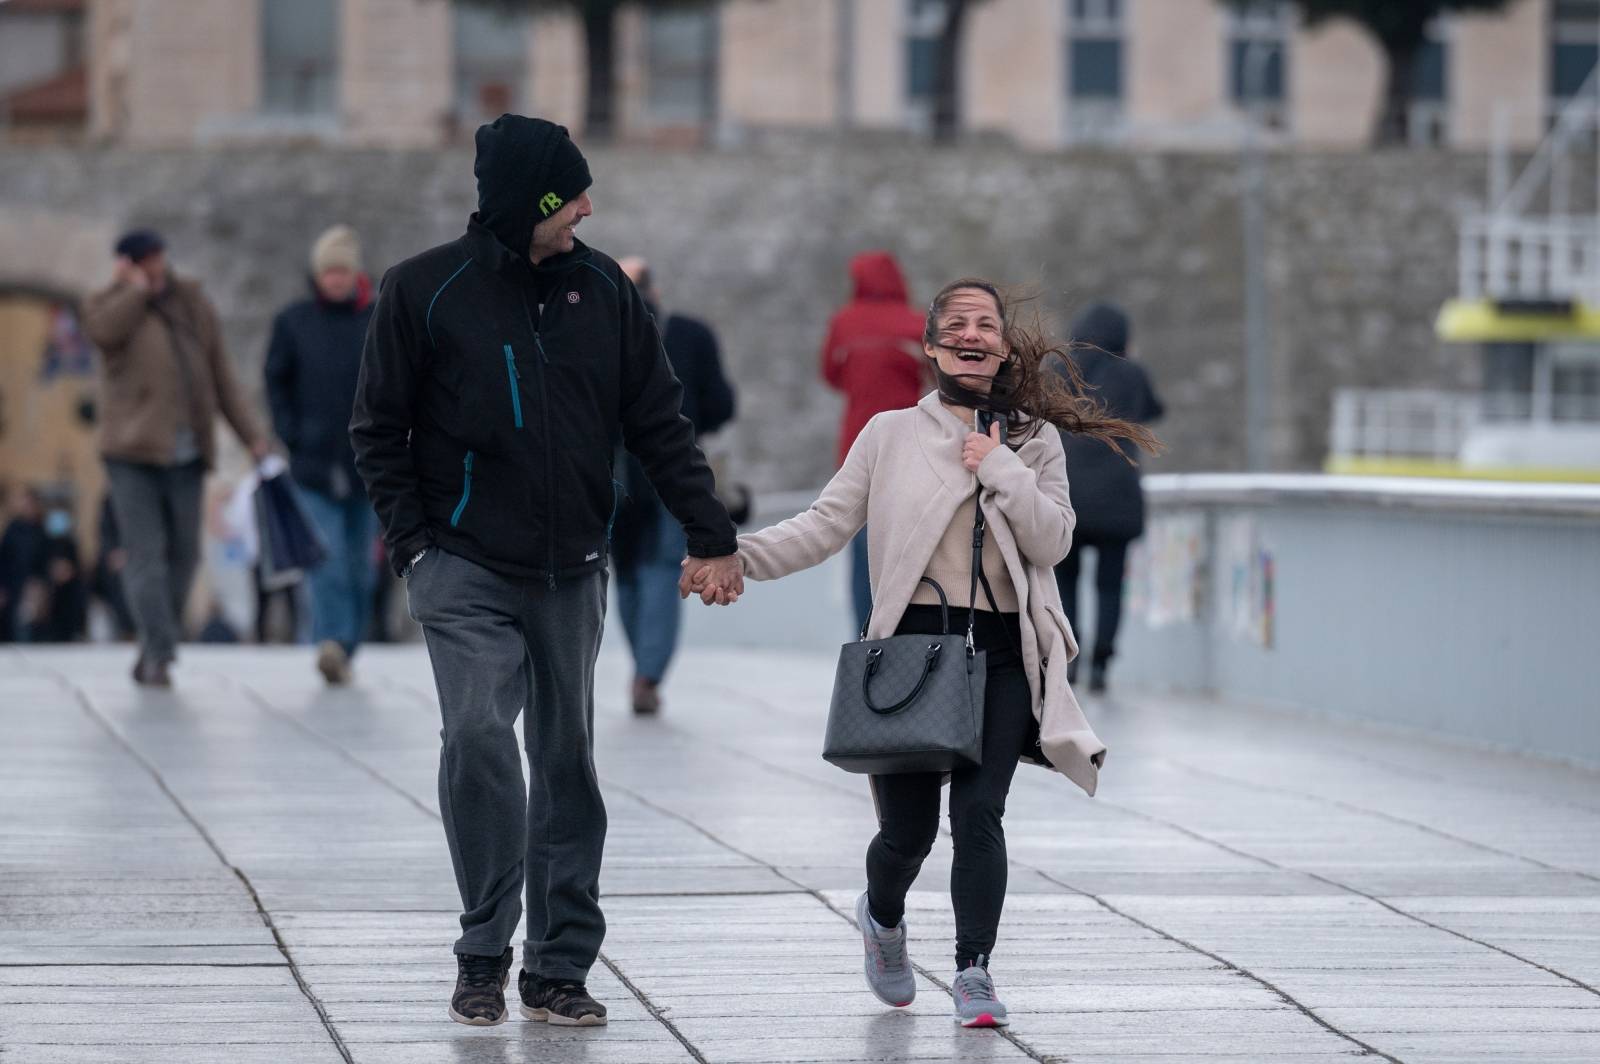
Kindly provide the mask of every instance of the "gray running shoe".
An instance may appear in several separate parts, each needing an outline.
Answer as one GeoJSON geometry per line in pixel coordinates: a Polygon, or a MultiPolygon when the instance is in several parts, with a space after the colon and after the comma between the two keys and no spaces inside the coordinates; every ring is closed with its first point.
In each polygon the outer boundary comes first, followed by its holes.
{"type": "Polygon", "coordinates": [[[869,987],[883,1003],[896,1007],[908,1006],[914,999],[916,991],[915,978],[907,952],[907,927],[903,918],[894,930],[880,932],[870,916],[867,893],[863,892],[856,904],[855,917],[862,934],[865,952],[864,971],[869,987]]]}
{"type": "Polygon", "coordinates": [[[985,966],[988,958],[980,955],[974,964],[957,973],[952,983],[955,1022],[967,1028],[1008,1026],[1007,1008],[996,997],[993,981],[985,966]]]}

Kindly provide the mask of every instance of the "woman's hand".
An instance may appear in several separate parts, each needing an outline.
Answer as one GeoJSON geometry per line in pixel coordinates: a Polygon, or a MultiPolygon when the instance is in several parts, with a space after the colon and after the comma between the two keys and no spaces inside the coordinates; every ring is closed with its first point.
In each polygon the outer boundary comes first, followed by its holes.
{"type": "Polygon", "coordinates": [[[721,558],[707,559],[685,558],[681,564],[682,572],[679,588],[681,598],[697,593],[706,605],[730,605],[737,602],[744,589],[744,572],[743,559],[736,553],[721,558]]]}
{"type": "Polygon", "coordinates": [[[962,458],[963,465],[969,472],[976,473],[985,458],[994,450],[1001,445],[1000,434],[1000,423],[997,421],[991,425],[987,435],[975,432],[969,433],[965,439],[962,458]]]}

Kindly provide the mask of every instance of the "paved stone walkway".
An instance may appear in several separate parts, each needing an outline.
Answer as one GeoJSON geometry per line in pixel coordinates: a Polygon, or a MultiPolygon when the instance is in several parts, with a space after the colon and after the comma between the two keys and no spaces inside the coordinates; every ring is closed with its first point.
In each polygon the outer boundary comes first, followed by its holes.
{"type": "Polygon", "coordinates": [[[188,650],[175,694],[133,690],[120,648],[0,653],[0,1060],[22,1064],[449,1062],[456,1064],[855,1061],[1316,1062],[1355,1057],[1407,1061],[1600,1061],[1600,776],[1338,724],[1170,699],[1123,696],[1089,709],[1113,753],[1097,800],[1039,769],[1022,768],[1010,801],[1011,891],[994,971],[1016,1021],[1008,1035],[955,1029],[948,1017],[948,843],[936,849],[909,908],[922,991],[912,1009],[885,1011],[863,988],[850,912],[874,818],[865,786],[817,757],[832,663],[817,654],[694,650],[681,660],[662,720],[634,721],[621,703],[626,672],[613,647],[603,660],[598,739],[612,822],[604,883],[611,932],[591,987],[612,1009],[609,1029],[565,1031],[514,1019],[499,1028],[467,1029],[445,1019],[457,905],[434,794],[438,720],[424,654],[418,647],[369,651],[355,689],[324,691],[301,650],[188,650]]]}

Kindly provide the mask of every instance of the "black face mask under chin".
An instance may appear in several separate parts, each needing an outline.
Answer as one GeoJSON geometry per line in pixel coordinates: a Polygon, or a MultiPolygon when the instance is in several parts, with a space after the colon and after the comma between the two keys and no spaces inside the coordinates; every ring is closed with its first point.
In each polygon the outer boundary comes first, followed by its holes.
{"type": "Polygon", "coordinates": [[[945,402],[974,409],[988,410],[1007,415],[1015,412],[1012,377],[1009,365],[1003,364],[992,379],[991,388],[987,393],[973,389],[965,383],[979,376],[975,374],[952,375],[947,373],[934,360],[933,365],[939,394],[945,402]]]}

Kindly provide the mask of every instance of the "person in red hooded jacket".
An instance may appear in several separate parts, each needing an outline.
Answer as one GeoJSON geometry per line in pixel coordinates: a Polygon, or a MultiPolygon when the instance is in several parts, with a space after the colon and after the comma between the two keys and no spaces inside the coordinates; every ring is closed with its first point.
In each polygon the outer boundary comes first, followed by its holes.
{"type": "MultiPolygon", "coordinates": [[[[886,251],[867,251],[853,257],[849,269],[855,292],[851,300],[833,315],[821,352],[821,374],[828,385],[844,394],[845,404],[836,462],[841,465],[858,435],[872,417],[885,411],[915,407],[927,387],[922,349],[923,316],[910,305],[904,276],[894,256],[886,251]]],[[[865,626],[872,601],[867,563],[867,535],[864,529],[852,543],[852,590],[858,630],[865,626]]]]}

